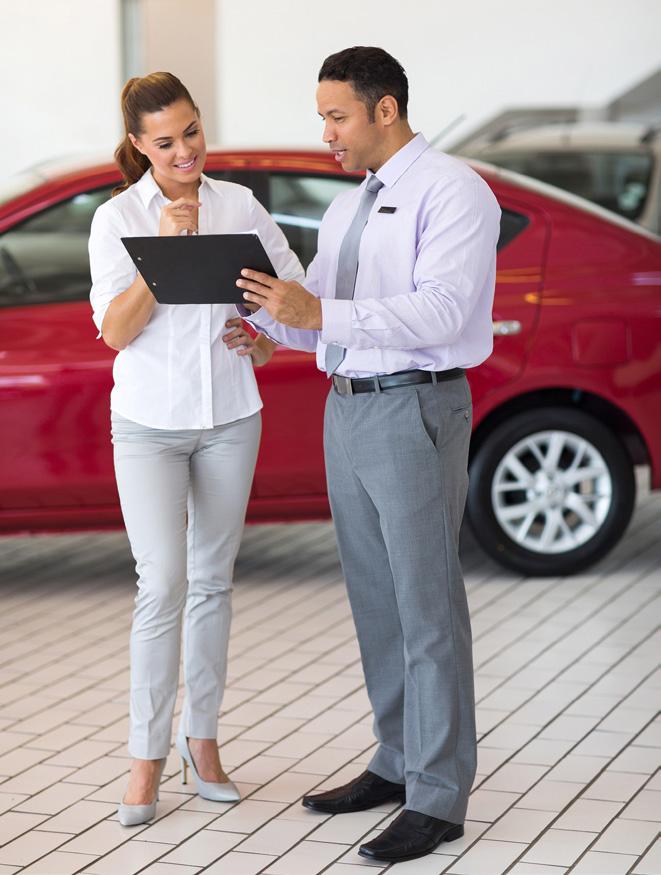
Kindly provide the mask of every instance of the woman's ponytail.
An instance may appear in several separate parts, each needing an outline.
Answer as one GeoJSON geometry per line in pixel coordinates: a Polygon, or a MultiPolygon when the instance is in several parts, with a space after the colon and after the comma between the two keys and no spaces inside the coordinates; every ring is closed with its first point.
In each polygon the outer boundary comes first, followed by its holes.
{"type": "Polygon", "coordinates": [[[160,111],[180,99],[187,100],[199,116],[199,111],[186,88],[176,76],[166,72],[157,72],[144,77],[134,77],[128,80],[121,93],[121,107],[125,132],[124,138],[115,151],[114,157],[123,177],[123,182],[112,191],[113,196],[120,193],[139,180],[150,167],[152,162],[131,143],[129,133],[137,138],[142,132],[142,115],[160,111]]]}

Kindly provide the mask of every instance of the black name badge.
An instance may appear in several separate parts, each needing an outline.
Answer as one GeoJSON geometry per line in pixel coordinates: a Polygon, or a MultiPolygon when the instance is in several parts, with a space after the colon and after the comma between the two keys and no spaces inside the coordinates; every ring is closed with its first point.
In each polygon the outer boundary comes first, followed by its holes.
{"type": "Polygon", "coordinates": [[[380,213],[388,214],[392,214],[396,212],[396,207],[392,206],[383,206],[377,211],[380,213]]]}

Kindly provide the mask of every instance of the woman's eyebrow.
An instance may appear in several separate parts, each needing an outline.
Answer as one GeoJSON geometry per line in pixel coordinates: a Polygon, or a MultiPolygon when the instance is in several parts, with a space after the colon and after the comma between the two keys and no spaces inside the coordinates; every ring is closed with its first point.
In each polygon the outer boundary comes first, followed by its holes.
{"type": "MultiPolygon", "coordinates": [[[[151,142],[156,143],[162,141],[167,141],[173,138],[170,136],[164,136],[156,138],[151,142]]],[[[193,120],[184,130],[184,134],[187,132],[198,123],[197,120],[193,120]]]]}

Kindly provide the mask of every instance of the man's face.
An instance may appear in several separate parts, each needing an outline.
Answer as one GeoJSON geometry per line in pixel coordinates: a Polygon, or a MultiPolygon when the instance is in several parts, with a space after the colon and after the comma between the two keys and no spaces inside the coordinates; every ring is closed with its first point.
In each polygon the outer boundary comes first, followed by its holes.
{"type": "Polygon", "coordinates": [[[384,150],[383,133],[378,111],[375,121],[370,121],[366,105],[356,95],[350,82],[331,80],[324,80],[319,83],[317,91],[317,100],[318,112],[324,121],[323,141],[328,144],[336,160],[345,171],[360,171],[369,168],[375,171],[383,163],[380,157],[384,150]]]}

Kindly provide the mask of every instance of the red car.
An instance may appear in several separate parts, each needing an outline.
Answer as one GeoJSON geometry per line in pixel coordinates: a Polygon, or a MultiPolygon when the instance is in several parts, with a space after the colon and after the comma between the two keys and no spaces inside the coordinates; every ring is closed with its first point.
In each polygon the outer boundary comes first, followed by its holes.
{"type": "MultiPolygon", "coordinates": [[[[573,573],[597,560],[618,541],[629,522],[635,499],[634,464],[650,466],[652,487],[661,488],[661,242],[655,235],[573,196],[491,166],[474,165],[495,191],[503,211],[494,315],[495,349],[488,361],[469,373],[475,407],[468,514],[483,547],[502,563],[523,573],[540,575],[573,573]]],[[[0,527],[5,533],[104,528],[122,525],[113,473],[109,425],[112,351],[97,339],[91,319],[87,242],[92,213],[109,195],[119,176],[112,164],[61,169],[46,166],[13,181],[11,190],[0,194],[0,527]]],[[[328,383],[310,355],[281,348],[258,376],[264,403],[264,434],[248,515],[253,522],[317,519],[328,516],[322,449],[322,414],[328,383]]],[[[305,266],[313,257],[320,218],[333,196],[360,180],[342,173],[329,154],[291,152],[215,152],[208,155],[207,174],[248,185],[280,224],[305,266]]]]}

